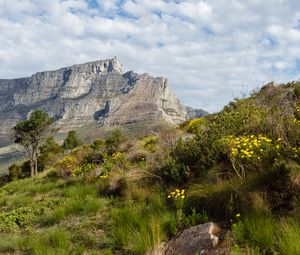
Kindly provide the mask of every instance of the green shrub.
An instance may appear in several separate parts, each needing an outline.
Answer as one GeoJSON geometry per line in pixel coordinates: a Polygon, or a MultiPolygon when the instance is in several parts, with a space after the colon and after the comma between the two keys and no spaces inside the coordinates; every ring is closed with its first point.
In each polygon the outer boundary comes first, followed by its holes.
{"type": "Polygon", "coordinates": [[[262,174],[253,180],[252,186],[251,188],[255,190],[261,190],[266,194],[266,198],[272,211],[277,214],[286,212],[292,210],[295,197],[295,189],[290,176],[290,169],[286,165],[280,164],[282,165],[277,165],[269,169],[262,174]]]}
{"type": "Polygon", "coordinates": [[[22,168],[19,166],[15,164],[12,165],[8,168],[10,179],[14,181],[15,180],[19,179],[22,175],[22,168]]]}
{"type": "Polygon", "coordinates": [[[105,141],[102,139],[99,138],[97,139],[92,143],[90,147],[94,150],[98,151],[104,148],[105,144],[105,141]]]}
{"type": "Polygon", "coordinates": [[[106,137],[105,142],[106,150],[109,155],[111,155],[116,152],[119,148],[120,145],[127,140],[127,138],[122,132],[120,129],[115,129],[106,137]]]}
{"type": "Polygon", "coordinates": [[[97,165],[92,163],[85,163],[85,164],[78,166],[73,170],[72,175],[75,176],[84,176],[90,173],[94,170],[96,169],[97,165]]]}
{"type": "Polygon", "coordinates": [[[164,174],[168,182],[182,184],[191,179],[197,177],[204,176],[212,165],[215,159],[217,158],[215,148],[209,136],[203,133],[198,135],[195,137],[186,140],[180,139],[178,141],[173,149],[170,154],[171,158],[167,163],[167,165],[164,170],[164,174]]]}
{"type": "Polygon", "coordinates": [[[151,152],[155,152],[157,143],[158,141],[158,136],[154,135],[150,135],[148,136],[147,136],[143,139],[142,144],[143,142],[143,147],[147,150],[151,152]]]}
{"type": "Polygon", "coordinates": [[[51,136],[46,139],[46,141],[39,147],[40,154],[38,158],[38,163],[39,171],[42,171],[50,161],[50,159],[54,157],[56,155],[63,152],[63,151],[62,147],[57,144],[53,136],[51,136]]]}
{"type": "Polygon", "coordinates": [[[64,141],[62,147],[66,150],[70,150],[79,146],[82,145],[82,142],[77,135],[76,131],[72,130],[68,132],[67,136],[64,141]]]}
{"type": "Polygon", "coordinates": [[[39,151],[40,151],[40,155],[46,155],[50,153],[57,154],[61,152],[62,152],[62,148],[56,142],[53,136],[51,136],[47,138],[44,143],[40,146],[39,151]]]}
{"type": "Polygon", "coordinates": [[[21,228],[24,229],[32,225],[36,220],[40,212],[37,211],[30,207],[21,207],[14,210],[9,211],[0,213],[0,232],[13,232],[17,231],[21,228]]]}
{"type": "Polygon", "coordinates": [[[104,162],[105,154],[101,152],[95,151],[92,152],[86,156],[84,160],[82,161],[85,163],[90,164],[94,164],[99,165],[103,163],[104,162]]]}
{"type": "Polygon", "coordinates": [[[30,176],[30,161],[28,160],[26,161],[25,161],[19,165],[15,164],[11,165],[8,169],[9,173],[8,177],[9,181],[14,181],[16,180],[25,178],[30,176]]]}

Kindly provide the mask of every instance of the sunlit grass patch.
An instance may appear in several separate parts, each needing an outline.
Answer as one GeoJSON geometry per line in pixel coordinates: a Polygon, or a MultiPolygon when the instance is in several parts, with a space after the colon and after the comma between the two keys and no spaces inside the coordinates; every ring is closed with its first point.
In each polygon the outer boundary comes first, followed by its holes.
{"type": "Polygon", "coordinates": [[[280,254],[285,255],[289,255],[300,254],[300,223],[293,220],[282,220],[282,221],[278,230],[278,245],[280,252],[280,254]]]}
{"type": "Polygon", "coordinates": [[[250,246],[256,246],[265,251],[272,252],[276,239],[276,235],[277,226],[276,222],[270,215],[260,214],[254,214],[243,217],[242,216],[240,221],[232,225],[233,234],[234,238],[239,242],[246,244],[250,246]]]}

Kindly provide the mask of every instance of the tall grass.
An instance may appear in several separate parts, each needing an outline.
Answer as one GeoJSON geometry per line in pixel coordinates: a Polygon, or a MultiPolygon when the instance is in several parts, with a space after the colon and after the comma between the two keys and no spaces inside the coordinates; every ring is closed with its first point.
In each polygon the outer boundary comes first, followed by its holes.
{"type": "Polygon", "coordinates": [[[176,222],[176,216],[168,211],[161,203],[157,202],[154,204],[149,203],[126,201],[121,207],[112,209],[111,214],[111,218],[113,222],[113,239],[114,243],[130,251],[135,254],[142,254],[152,249],[163,240],[167,239],[168,230],[168,226],[173,226],[172,222],[176,222]]]}
{"type": "Polygon", "coordinates": [[[40,220],[40,223],[47,225],[52,225],[64,219],[69,215],[84,215],[88,214],[95,213],[104,207],[104,200],[97,197],[97,187],[94,185],[85,185],[81,184],[77,184],[69,186],[64,189],[63,194],[66,199],[64,203],[53,210],[48,211],[40,220]]]}
{"type": "Polygon", "coordinates": [[[293,220],[283,220],[281,224],[280,225],[278,236],[278,245],[280,253],[280,254],[285,255],[291,255],[300,254],[300,223],[293,220]]]}
{"type": "Polygon", "coordinates": [[[22,248],[24,240],[20,235],[16,234],[0,234],[0,254],[13,253],[19,249],[22,248]]]}
{"type": "Polygon", "coordinates": [[[28,240],[27,244],[29,249],[31,250],[31,254],[36,255],[54,255],[59,254],[63,255],[65,254],[69,254],[69,251],[71,243],[70,240],[71,236],[65,229],[59,228],[53,228],[48,230],[46,234],[37,235],[32,235],[28,240]]]}
{"type": "Polygon", "coordinates": [[[263,214],[257,215],[259,214],[252,214],[243,218],[237,223],[233,224],[232,231],[233,229],[233,235],[236,240],[241,243],[247,244],[254,247],[255,246],[260,248],[265,251],[272,251],[275,243],[276,231],[276,227],[277,229],[276,223],[272,217],[268,215],[263,214]]]}
{"type": "Polygon", "coordinates": [[[233,255],[264,255],[267,253],[260,251],[262,250],[258,247],[254,246],[250,247],[246,246],[247,247],[241,247],[237,245],[235,245],[233,249],[233,255]]]}
{"type": "Polygon", "coordinates": [[[83,198],[87,196],[88,195],[95,197],[97,196],[98,191],[96,185],[92,184],[88,184],[76,183],[72,185],[66,187],[63,194],[65,197],[74,198],[83,198]]]}

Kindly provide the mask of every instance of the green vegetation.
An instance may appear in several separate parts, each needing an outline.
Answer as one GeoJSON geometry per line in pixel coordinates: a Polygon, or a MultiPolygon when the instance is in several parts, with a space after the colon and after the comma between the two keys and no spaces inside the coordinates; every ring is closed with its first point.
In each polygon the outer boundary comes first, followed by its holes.
{"type": "Polygon", "coordinates": [[[299,83],[290,83],[278,86],[270,85],[252,93],[249,98],[236,99],[218,113],[183,123],[178,127],[171,127],[167,130],[150,132],[141,136],[128,136],[119,129],[114,130],[106,136],[99,137],[90,144],[81,144],[76,137],[76,133],[69,134],[63,146],[59,146],[52,137],[48,138],[40,148],[39,161],[40,173],[32,178],[27,178],[30,171],[30,165],[28,161],[21,164],[14,164],[9,169],[9,175],[5,181],[9,182],[0,189],[0,253],[13,254],[143,254],[155,247],[163,241],[168,241],[183,229],[209,221],[215,221],[229,232],[224,242],[229,254],[278,254],[289,255],[300,254],[300,202],[300,144],[299,83]]]}
{"type": "Polygon", "coordinates": [[[77,135],[76,131],[72,130],[68,132],[67,136],[64,141],[62,147],[67,150],[73,149],[83,144],[82,143],[82,142],[77,135]]]}
{"type": "Polygon", "coordinates": [[[45,137],[49,130],[50,125],[52,124],[54,120],[48,116],[49,115],[41,110],[37,110],[32,112],[28,120],[21,121],[13,128],[14,134],[15,143],[20,144],[24,147],[30,158],[30,162],[31,176],[37,175],[38,169],[38,150],[41,143],[45,137]]]}

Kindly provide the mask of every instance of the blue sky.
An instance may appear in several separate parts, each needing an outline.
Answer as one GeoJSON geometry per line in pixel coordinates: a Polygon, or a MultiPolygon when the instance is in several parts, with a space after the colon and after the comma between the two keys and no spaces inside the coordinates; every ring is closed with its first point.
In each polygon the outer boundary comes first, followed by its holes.
{"type": "Polygon", "coordinates": [[[168,77],[173,90],[184,104],[205,109],[212,112],[220,109],[229,101],[245,92],[249,92],[271,81],[282,82],[300,79],[300,0],[205,0],[176,0],[54,0],[0,0],[0,78],[8,78],[28,76],[38,71],[55,69],[69,65],[117,56],[124,65],[124,71],[133,70],[139,73],[147,72],[153,75],[168,77]]]}

